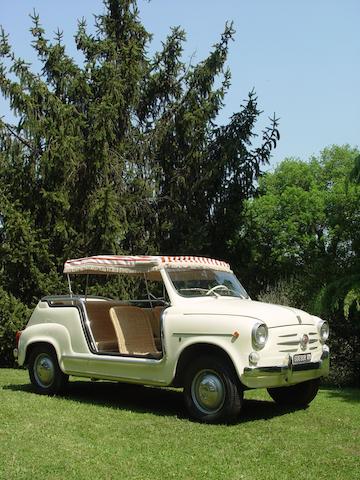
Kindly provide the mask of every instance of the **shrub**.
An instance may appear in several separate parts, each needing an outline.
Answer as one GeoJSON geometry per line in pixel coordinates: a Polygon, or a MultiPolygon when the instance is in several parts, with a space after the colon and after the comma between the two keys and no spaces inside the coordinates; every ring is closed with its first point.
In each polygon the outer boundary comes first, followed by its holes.
{"type": "Polygon", "coordinates": [[[358,387],[360,386],[360,336],[356,335],[348,338],[333,331],[329,340],[330,349],[331,355],[330,372],[329,376],[325,379],[325,383],[332,386],[341,387],[349,386],[358,387]]]}
{"type": "Polygon", "coordinates": [[[15,337],[16,331],[21,330],[27,322],[31,313],[31,309],[22,303],[22,302],[12,295],[6,292],[0,286],[0,366],[15,366],[15,363],[13,355],[13,349],[15,345],[15,337]]]}
{"type": "Polygon", "coordinates": [[[294,278],[290,280],[282,279],[272,286],[268,287],[258,295],[258,300],[268,303],[291,306],[305,310],[329,321],[330,329],[329,343],[331,355],[330,375],[325,380],[326,384],[338,386],[360,386],[360,322],[358,304],[358,299],[350,298],[348,310],[345,301],[349,289],[343,288],[342,297],[334,293],[335,282],[316,295],[314,300],[306,296],[301,280],[294,278]]]}
{"type": "Polygon", "coordinates": [[[262,302],[275,304],[291,306],[302,309],[306,309],[307,307],[305,293],[303,289],[301,280],[293,277],[289,279],[281,279],[275,283],[275,285],[270,285],[258,295],[257,299],[262,302]]]}

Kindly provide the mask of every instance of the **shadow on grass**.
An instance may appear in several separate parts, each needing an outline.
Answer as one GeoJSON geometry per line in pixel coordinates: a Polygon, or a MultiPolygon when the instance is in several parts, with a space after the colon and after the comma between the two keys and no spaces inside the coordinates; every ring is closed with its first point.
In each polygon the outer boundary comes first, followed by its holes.
{"type": "Polygon", "coordinates": [[[322,386],[321,391],[330,399],[335,399],[352,403],[360,403],[360,389],[354,388],[338,388],[327,386],[322,386]]]}
{"type": "MultiPolygon", "coordinates": [[[[182,391],[180,389],[158,388],[154,387],[101,381],[97,382],[85,381],[73,381],[68,384],[66,391],[57,397],[86,404],[97,405],[104,407],[137,412],[140,413],[150,413],[161,416],[172,416],[183,419],[188,419],[188,415],[184,404],[182,391]]],[[[245,399],[240,418],[238,423],[241,423],[274,418],[296,411],[296,409],[283,407],[276,404],[272,401],[245,399]]],[[[2,387],[7,390],[18,391],[34,394],[33,388],[31,384],[12,384],[2,387]]]]}
{"type": "Polygon", "coordinates": [[[305,410],[309,407],[301,408],[297,408],[291,407],[281,406],[270,400],[268,401],[263,400],[245,399],[240,421],[243,422],[258,420],[265,420],[270,419],[275,417],[279,417],[287,414],[301,410],[305,410]]]}

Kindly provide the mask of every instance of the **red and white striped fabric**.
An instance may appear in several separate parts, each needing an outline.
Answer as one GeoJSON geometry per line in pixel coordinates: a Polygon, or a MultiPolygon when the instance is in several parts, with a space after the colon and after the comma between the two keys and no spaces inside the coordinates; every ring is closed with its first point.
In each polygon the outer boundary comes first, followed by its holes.
{"type": "Polygon", "coordinates": [[[188,256],[127,256],[101,255],[65,261],[64,273],[88,274],[93,273],[99,274],[124,273],[142,273],[158,271],[162,268],[176,269],[180,268],[193,269],[210,269],[224,271],[231,271],[229,263],[218,260],[204,257],[188,256]]]}
{"type": "Polygon", "coordinates": [[[96,273],[100,274],[117,273],[139,273],[149,271],[159,264],[158,257],[150,256],[126,256],[104,255],[96,256],[75,259],[66,261],[64,267],[64,273],[76,273],[81,274],[96,273]]]}
{"type": "Polygon", "coordinates": [[[161,258],[163,263],[169,268],[178,266],[178,265],[192,268],[196,267],[205,268],[215,269],[219,270],[230,271],[230,265],[226,262],[210,258],[205,257],[187,256],[162,256],[161,258]]]}

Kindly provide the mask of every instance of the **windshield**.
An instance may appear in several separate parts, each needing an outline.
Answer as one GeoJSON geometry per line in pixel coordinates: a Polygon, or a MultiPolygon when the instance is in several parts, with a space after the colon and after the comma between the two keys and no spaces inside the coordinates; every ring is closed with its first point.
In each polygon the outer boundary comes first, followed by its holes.
{"type": "Polygon", "coordinates": [[[169,269],[168,272],[170,278],[175,288],[180,295],[184,297],[217,296],[228,296],[242,298],[249,298],[247,293],[233,273],[213,270],[199,269],[178,271],[169,269]]]}

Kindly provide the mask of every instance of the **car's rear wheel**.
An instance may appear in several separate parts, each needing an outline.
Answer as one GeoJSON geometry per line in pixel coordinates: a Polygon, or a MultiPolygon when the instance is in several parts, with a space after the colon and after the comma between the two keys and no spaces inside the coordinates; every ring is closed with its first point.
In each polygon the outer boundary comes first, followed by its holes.
{"type": "Polygon", "coordinates": [[[283,405],[291,406],[296,407],[304,407],[308,405],[316,396],[318,392],[320,384],[320,378],[314,379],[291,386],[285,387],[272,388],[268,388],[268,393],[276,403],[283,405]]]}
{"type": "Polygon", "coordinates": [[[196,360],[188,366],[187,371],[185,376],[184,389],[185,404],[192,418],[205,423],[233,423],[238,417],[241,409],[243,398],[243,393],[235,373],[227,361],[218,358],[207,356],[203,356],[196,360]]]}
{"type": "Polygon", "coordinates": [[[59,366],[56,354],[52,347],[44,345],[39,346],[35,346],[31,352],[29,360],[29,375],[31,382],[37,393],[52,395],[57,393],[64,389],[68,381],[68,375],[63,373],[59,366]]]}

